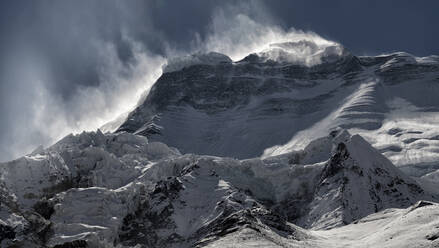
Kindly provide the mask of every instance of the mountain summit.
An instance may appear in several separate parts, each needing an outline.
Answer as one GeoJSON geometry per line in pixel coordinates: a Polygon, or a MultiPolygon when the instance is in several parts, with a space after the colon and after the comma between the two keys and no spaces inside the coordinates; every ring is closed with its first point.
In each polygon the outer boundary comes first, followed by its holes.
{"type": "Polygon", "coordinates": [[[300,147],[336,128],[341,127],[362,135],[394,163],[412,175],[421,176],[439,169],[435,162],[439,157],[433,150],[439,149],[439,145],[436,141],[439,132],[432,130],[430,126],[438,124],[435,116],[439,115],[438,85],[439,71],[439,57],[433,56],[420,58],[404,53],[365,57],[353,55],[340,45],[332,44],[321,46],[306,40],[271,44],[267,49],[251,54],[239,61],[233,62],[227,56],[216,53],[198,54],[181,58],[170,64],[152,88],[147,98],[127,118],[118,130],[143,135],[154,141],[159,141],[178,148],[181,152],[244,158],[282,154],[294,148],[300,147]],[[422,125],[411,125],[422,117],[422,125]]]}

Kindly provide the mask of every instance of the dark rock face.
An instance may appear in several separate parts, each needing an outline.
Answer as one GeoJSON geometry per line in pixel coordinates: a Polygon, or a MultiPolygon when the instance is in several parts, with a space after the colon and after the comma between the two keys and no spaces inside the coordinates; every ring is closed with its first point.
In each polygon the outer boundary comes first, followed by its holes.
{"type": "Polygon", "coordinates": [[[0,224],[0,242],[4,240],[5,239],[14,239],[16,235],[12,227],[5,225],[0,224]]]}
{"type": "Polygon", "coordinates": [[[434,96],[421,99],[412,95],[426,95],[431,96],[439,94],[439,88],[431,88],[431,78],[439,78],[439,60],[428,63],[418,63],[414,57],[408,54],[402,53],[373,57],[356,57],[344,50],[341,57],[323,59],[321,63],[310,67],[291,63],[275,61],[265,58],[260,54],[251,54],[241,61],[215,64],[195,64],[176,71],[166,72],[159,78],[142,104],[128,116],[127,120],[119,127],[118,132],[125,131],[143,135],[154,141],[159,141],[175,147],[184,153],[190,153],[247,158],[260,156],[266,148],[287,143],[295,135],[324,119],[336,111],[340,113],[328,129],[340,126],[346,129],[354,128],[368,130],[375,130],[380,128],[386,115],[390,110],[386,102],[394,98],[402,98],[418,106],[439,109],[439,103],[434,96]],[[410,82],[423,79],[425,86],[415,87],[410,82]],[[358,98],[358,101],[352,101],[350,106],[344,106],[347,98],[358,98]],[[355,96],[359,91],[363,91],[362,96],[355,96]],[[372,85],[361,88],[364,83],[372,85]]]}
{"type": "Polygon", "coordinates": [[[283,237],[294,240],[301,240],[306,236],[297,229],[290,225],[288,225],[286,220],[274,212],[268,210],[263,207],[253,207],[255,208],[248,209],[233,213],[225,212],[223,216],[216,221],[198,231],[197,235],[200,235],[199,241],[194,243],[194,247],[201,247],[228,234],[235,232],[243,228],[249,228],[261,233],[264,228],[269,227],[278,232],[283,237]]]}
{"type": "Polygon", "coordinates": [[[184,239],[177,234],[162,237],[158,234],[159,230],[172,230],[175,226],[170,220],[173,210],[172,202],[178,195],[179,191],[183,189],[181,183],[178,178],[172,177],[166,180],[160,181],[157,183],[153,192],[146,195],[146,192],[141,192],[140,199],[140,203],[135,212],[126,216],[123,221],[123,225],[120,232],[119,239],[121,243],[125,245],[134,246],[139,244],[143,247],[163,247],[175,243],[182,242],[184,239]],[[157,210],[157,205],[162,206],[157,210]]]}
{"type": "MultiPolygon", "coordinates": [[[[342,76],[347,73],[356,73],[362,70],[357,58],[353,56],[344,57],[334,63],[318,65],[310,68],[305,66],[288,64],[281,64],[274,62],[267,62],[253,61],[251,58],[258,55],[250,55],[241,61],[233,64],[205,65],[193,65],[178,71],[165,73],[161,76],[153,87],[148,97],[142,105],[132,113],[128,119],[117,131],[123,131],[136,132],[144,123],[145,119],[137,119],[146,108],[151,108],[153,112],[159,113],[173,106],[189,106],[208,114],[213,114],[238,107],[242,108],[249,104],[251,97],[257,97],[267,96],[277,93],[284,93],[303,88],[311,88],[317,84],[314,80],[322,80],[327,79],[329,75],[335,72],[342,76]]],[[[271,96],[272,101],[277,99],[271,96]]]]}
{"type": "Polygon", "coordinates": [[[302,116],[310,116],[314,119],[323,117],[325,113],[321,111],[323,105],[332,102],[333,93],[330,89],[311,96],[300,96],[301,91],[312,92],[313,88],[336,88],[336,86],[323,86],[332,83],[323,81],[335,78],[345,84],[353,81],[350,77],[359,73],[363,70],[357,58],[351,55],[343,57],[330,63],[325,63],[311,67],[253,59],[256,55],[250,55],[238,63],[204,64],[193,65],[178,71],[164,73],[154,85],[144,103],[131,113],[125,122],[119,127],[118,132],[126,131],[147,136],[152,140],[163,142],[187,152],[246,158],[260,155],[264,149],[273,145],[284,143],[298,130],[306,128],[308,122],[299,123],[302,116]],[[243,137],[242,133],[260,133],[265,137],[256,141],[256,136],[243,137]],[[234,137],[233,141],[225,136],[234,137]],[[280,129],[273,129],[276,125],[280,129]],[[251,147],[246,144],[253,143],[251,147]]]}
{"type": "Polygon", "coordinates": [[[348,152],[345,144],[343,143],[339,143],[336,149],[336,152],[331,158],[325,167],[322,173],[321,180],[321,182],[327,178],[330,177],[334,176],[342,170],[344,166],[344,161],[349,158],[349,152],[348,152]]]}
{"type": "Polygon", "coordinates": [[[87,248],[88,246],[86,241],[84,240],[75,240],[71,242],[67,242],[63,244],[59,245],[55,245],[54,248],[87,248]]]}
{"type": "Polygon", "coordinates": [[[34,210],[39,214],[46,219],[50,219],[51,216],[54,212],[54,208],[53,203],[46,200],[47,199],[42,199],[44,200],[41,200],[34,205],[34,210]]]}

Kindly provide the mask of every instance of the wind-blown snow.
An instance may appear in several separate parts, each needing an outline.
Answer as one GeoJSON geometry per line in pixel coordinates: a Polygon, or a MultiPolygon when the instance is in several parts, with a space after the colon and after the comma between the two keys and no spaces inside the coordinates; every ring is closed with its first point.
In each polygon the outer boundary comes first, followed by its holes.
{"type": "Polygon", "coordinates": [[[334,42],[334,43],[329,42],[326,44],[318,44],[311,40],[301,40],[296,42],[292,42],[276,43],[270,44],[268,48],[258,53],[258,56],[265,60],[270,60],[275,61],[281,63],[288,63],[308,66],[309,67],[314,66],[320,64],[324,62],[329,62],[334,61],[340,58],[346,52],[342,46],[334,42]]]}

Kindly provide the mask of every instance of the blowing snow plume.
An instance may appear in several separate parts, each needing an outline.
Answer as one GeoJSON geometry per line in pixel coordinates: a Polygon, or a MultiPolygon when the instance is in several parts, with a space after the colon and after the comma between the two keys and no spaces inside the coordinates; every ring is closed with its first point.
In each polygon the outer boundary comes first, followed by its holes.
{"type": "MultiPolygon", "coordinates": [[[[213,51],[225,54],[229,56],[235,61],[240,60],[252,53],[256,53],[267,59],[292,63],[308,66],[312,66],[321,63],[323,58],[342,55],[344,51],[343,47],[339,44],[325,39],[313,32],[306,32],[292,28],[286,30],[277,25],[272,21],[267,21],[270,17],[261,18],[264,22],[253,17],[249,14],[239,13],[230,8],[217,10],[210,25],[210,32],[206,39],[201,46],[208,51],[213,51]]],[[[258,17],[262,16],[259,13],[258,17]]]]}
{"type": "Polygon", "coordinates": [[[235,8],[229,7],[218,8],[214,13],[211,23],[208,26],[208,31],[205,39],[201,39],[199,35],[196,35],[195,44],[189,55],[185,55],[180,51],[174,51],[167,53],[171,57],[163,68],[164,72],[168,72],[180,70],[185,67],[198,64],[208,64],[212,65],[234,61],[238,61],[251,54],[256,54],[264,62],[269,60],[281,63],[288,63],[310,67],[321,63],[339,59],[340,56],[349,54],[340,44],[325,39],[313,32],[306,32],[292,28],[286,30],[268,20],[270,18],[256,11],[260,8],[250,10],[246,7],[238,8],[240,10],[245,9],[245,13],[237,12],[235,8]]]}
{"type": "MultiPolygon", "coordinates": [[[[75,93],[70,95],[66,98],[59,94],[55,94],[53,73],[45,62],[31,54],[18,55],[16,59],[8,62],[13,66],[5,75],[10,75],[16,86],[2,92],[10,94],[4,96],[3,101],[8,101],[9,111],[15,111],[13,118],[20,116],[21,120],[12,126],[3,126],[10,128],[9,132],[2,134],[1,154],[0,160],[7,160],[29,152],[39,145],[47,146],[66,135],[72,133],[94,130],[121,115],[130,111],[134,108],[141,97],[150,87],[161,74],[161,65],[165,60],[161,56],[150,54],[139,45],[133,44],[133,61],[125,65],[118,57],[116,49],[112,43],[99,42],[96,47],[97,55],[101,61],[97,73],[99,86],[79,86],[75,89],[75,93]]],[[[8,121],[7,115],[3,121],[8,121]]]]}

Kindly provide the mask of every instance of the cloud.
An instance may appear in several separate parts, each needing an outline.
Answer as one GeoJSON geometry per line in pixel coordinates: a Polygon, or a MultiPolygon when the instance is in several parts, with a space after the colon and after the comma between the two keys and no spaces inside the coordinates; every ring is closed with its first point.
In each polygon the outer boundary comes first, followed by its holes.
{"type": "Polygon", "coordinates": [[[129,41],[133,62],[126,65],[118,57],[116,47],[111,43],[102,43],[99,53],[100,58],[103,62],[98,71],[100,85],[97,87],[81,87],[68,103],[70,105],[65,109],[73,109],[76,114],[75,120],[66,116],[69,122],[75,123],[73,130],[77,132],[84,130],[93,130],[122,114],[127,112],[133,110],[144,92],[148,90],[159,77],[162,72],[161,68],[165,61],[164,56],[153,54],[144,48],[142,44],[132,40],[129,41]]]}
{"type": "Polygon", "coordinates": [[[66,99],[54,89],[52,75],[49,65],[37,55],[23,50],[20,54],[14,53],[15,61],[9,61],[8,72],[2,75],[11,75],[8,79],[11,83],[2,89],[2,101],[7,103],[7,109],[2,109],[2,113],[7,113],[10,117],[2,116],[3,121],[9,121],[7,126],[8,130],[3,130],[1,136],[2,140],[0,148],[2,152],[0,160],[7,160],[28,153],[41,144],[47,146],[71,132],[76,133],[83,131],[95,130],[116,117],[134,108],[144,92],[148,90],[161,74],[161,67],[165,60],[162,56],[151,53],[138,42],[129,40],[132,55],[131,62],[127,64],[119,59],[115,45],[109,42],[99,42],[96,46],[96,56],[102,62],[96,71],[99,82],[97,86],[78,85],[74,93],[66,99]]]}
{"type": "Polygon", "coordinates": [[[11,12],[20,12],[20,15],[12,15],[8,21],[9,26],[2,26],[0,36],[4,42],[0,44],[0,53],[2,57],[0,65],[0,161],[6,161],[28,153],[41,144],[47,146],[71,132],[76,133],[85,130],[95,130],[102,125],[120,115],[134,108],[144,92],[148,90],[161,73],[161,67],[165,60],[159,48],[148,47],[149,43],[167,44],[161,34],[155,30],[147,14],[148,8],[143,12],[139,12],[141,2],[133,2],[129,5],[108,2],[102,5],[92,3],[50,2],[41,1],[23,9],[20,3],[2,8],[11,12]],[[151,35],[142,39],[142,35],[151,35]]]}
{"type": "MultiPolygon", "coordinates": [[[[107,1],[103,4],[87,1],[57,2],[43,1],[33,2],[26,9],[19,3],[1,7],[11,13],[21,13],[7,16],[8,25],[1,24],[0,35],[0,54],[2,58],[0,65],[0,161],[5,161],[30,152],[40,144],[47,146],[69,133],[95,129],[132,109],[160,75],[167,58],[199,52],[215,51],[228,55],[234,60],[239,60],[250,53],[267,51],[273,42],[309,40],[320,48],[332,43],[313,33],[292,29],[285,30],[276,24],[277,20],[268,13],[263,3],[259,1],[230,1],[226,2],[210,1],[188,1],[183,4],[159,1],[107,1]]],[[[310,53],[300,55],[299,50],[289,49],[289,57],[299,61],[310,53]]],[[[278,58],[280,54],[270,54],[269,58],[278,58]]],[[[310,48],[308,52],[317,53],[310,48]]]]}

